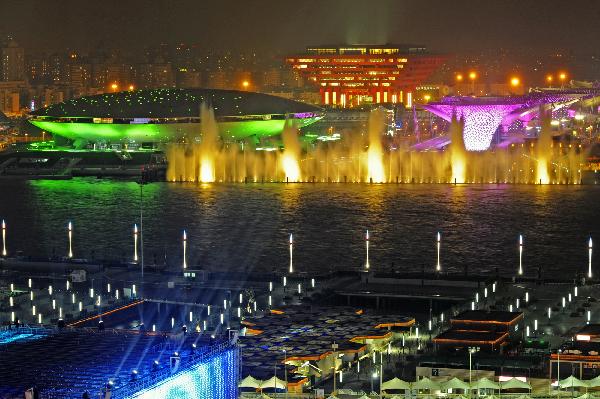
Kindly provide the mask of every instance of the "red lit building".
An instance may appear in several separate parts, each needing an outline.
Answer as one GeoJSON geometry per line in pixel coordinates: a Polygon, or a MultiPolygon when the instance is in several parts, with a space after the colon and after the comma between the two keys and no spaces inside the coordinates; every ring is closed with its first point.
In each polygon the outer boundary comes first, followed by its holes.
{"type": "Polygon", "coordinates": [[[438,69],[445,60],[444,56],[428,54],[425,47],[387,44],[388,45],[354,45],[309,47],[304,54],[286,57],[286,61],[296,71],[302,75],[307,82],[319,88],[323,104],[346,107],[363,103],[403,103],[408,107],[412,106],[412,98],[415,88],[426,81],[432,73],[438,69]]]}

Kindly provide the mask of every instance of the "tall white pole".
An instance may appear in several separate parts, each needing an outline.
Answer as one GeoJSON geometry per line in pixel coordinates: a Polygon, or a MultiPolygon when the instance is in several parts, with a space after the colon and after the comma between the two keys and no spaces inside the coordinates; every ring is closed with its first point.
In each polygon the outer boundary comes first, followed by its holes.
{"type": "Polygon", "coordinates": [[[6,256],[7,255],[6,244],[6,225],[5,220],[2,220],[2,241],[3,245],[2,256],[6,256]]]}
{"type": "Polygon", "coordinates": [[[522,262],[523,244],[523,236],[521,235],[519,235],[519,267],[518,274],[521,275],[523,274],[522,262]]]}
{"type": "Polygon", "coordinates": [[[592,279],[592,248],[593,246],[592,239],[590,236],[589,240],[588,249],[588,278],[592,279]]]}
{"type": "Polygon", "coordinates": [[[185,229],[183,232],[183,269],[186,269],[187,267],[186,255],[187,249],[187,235],[185,229]]]}
{"type": "Polygon", "coordinates": [[[72,231],[73,233],[72,223],[73,222],[69,221],[68,226],[68,232],[69,246],[69,250],[68,257],[71,258],[73,257],[72,244],[72,231]]]}
{"type": "Polygon", "coordinates": [[[366,230],[365,240],[366,250],[366,261],[365,266],[366,270],[369,270],[370,266],[369,261],[369,232],[370,231],[366,230]]]}
{"type": "Polygon", "coordinates": [[[437,258],[436,271],[441,271],[440,257],[441,241],[441,235],[439,231],[437,234],[437,258]]]}
{"type": "Polygon", "coordinates": [[[138,229],[137,224],[134,224],[134,234],[133,232],[134,240],[134,262],[137,262],[138,260],[138,251],[137,247],[138,241],[138,229]]]}
{"type": "Polygon", "coordinates": [[[289,273],[292,274],[293,272],[293,234],[290,234],[289,241],[289,273]]]}

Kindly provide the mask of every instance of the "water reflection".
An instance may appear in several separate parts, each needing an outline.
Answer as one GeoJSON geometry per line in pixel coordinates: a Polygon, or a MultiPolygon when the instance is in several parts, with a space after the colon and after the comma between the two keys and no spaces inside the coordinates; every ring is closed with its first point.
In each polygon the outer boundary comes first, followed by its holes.
{"type": "MultiPolygon", "coordinates": [[[[545,271],[561,272],[572,278],[575,271],[587,271],[587,240],[589,235],[600,236],[600,229],[595,221],[600,213],[599,188],[594,186],[429,185],[309,184],[234,184],[153,183],[144,186],[144,234],[146,262],[165,260],[175,268],[181,266],[181,231],[186,228],[188,235],[187,262],[189,266],[215,270],[285,271],[288,267],[288,240],[290,231],[294,233],[294,266],[300,273],[336,269],[361,269],[364,265],[364,231],[369,228],[371,234],[370,261],[372,268],[405,270],[434,269],[436,262],[436,233],[441,230],[443,236],[441,257],[444,270],[499,271],[513,273],[519,263],[515,237],[522,233],[527,239],[527,248],[523,256],[525,274],[534,273],[541,264],[545,271]]],[[[14,254],[18,249],[34,255],[66,255],[69,250],[65,225],[70,219],[74,222],[73,250],[76,256],[103,258],[130,258],[133,252],[132,225],[139,222],[139,185],[135,183],[90,179],[76,179],[69,181],[3,181],[0,190],[6,194],[0,202],[0,217],[7,220],[7,248],[14,254]]]]}

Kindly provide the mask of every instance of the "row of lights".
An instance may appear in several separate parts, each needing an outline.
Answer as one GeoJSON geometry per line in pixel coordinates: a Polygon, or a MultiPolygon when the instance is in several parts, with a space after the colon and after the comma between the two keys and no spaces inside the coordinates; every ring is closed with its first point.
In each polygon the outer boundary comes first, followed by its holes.
{"type": "MultiPolygon", "coordinates": [[[[511,77],[509,81],[511,86],[516,87],[520,85],[521,81],[519,77],[513,76],[515,77],[511,77]]],[[[479,77],[476,71],[470,71],[467,76],[470,81],[473,82],[479,77]]],[[[567,78],[567,74],[564,72],[559,72],[556,76],[562,84],[567,78]]],[[[466,77],[461,73],[457,73],[455,76],[455,80],[458,82],[462,82],[466,77]]],[[[548,74],[546,77],[546,83],[551,84],[554,80],[554,75],[548,74]]]]}

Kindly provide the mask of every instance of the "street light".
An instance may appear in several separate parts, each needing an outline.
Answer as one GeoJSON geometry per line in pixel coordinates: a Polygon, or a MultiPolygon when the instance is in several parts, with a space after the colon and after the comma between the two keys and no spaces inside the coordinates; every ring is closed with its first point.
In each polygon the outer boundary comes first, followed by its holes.
{"type": "Polygon", "coordinates": [[[458,82],[462,82],[464,78],[462,74],[461,75],[460,73],[456,75],[456,81],[458,82]]]}
{"type": "Polygon", "coordinates": [[[476,72],[475,71],[471,71],[469,74],[469,78],[471,81],[471,94],[475,95],[475,86],[474,86],[476,78],[478,77],[476,72]]]}
{"type": "Polygon", "coordinates": [[[512,77],[510,81],[511,86],[514,87],[518,87],[520,84],[520,79],[517,77],[512,77]]]}
{"type": "Polygon", "coordinates": [[[567,76],[565,72],[561,72],[560,74],[559,72],[559,79],[561,83],[561,87],[563,86],[565,79],[566,81],[567,76]]]}
{"type": "Polygon", "coordinates": [[[333,393],[335,396],[336,390],[336,382],[337,356],[337,352],[336,352],[339,346],[337,343],[333,342],[332,344],[333,356],[333,363],[332,367],[333,371],[333,393]]]}
{"type": "Polygon", "coordinates": [[[551,87],[553,80],[553,76],[549,74],[549,75],[546,76],[546,81],[550,87],[551,87]]]}
{"type": "MultiPolygon", "coordinates": [[[[469,386],[472,386],[472,353],[476,352],[478,350],[477,349],[473,347],[469,347],[468,349],[469,355],[469,386]]],[[[469,389],[469,398],[472,394],[471,389],[469,389]]]]}
{"type": "MultiPolygon", "coordinates": [[[[283,350],[284,354],[284,365],[285,383],[285,398],[287,399],[288,395],[288,384],[287,369],[286,364],[287,366],[287,352],[284,348],[283,350]]],[[[335,382],[335,373],[334,375],[334,384],[335,382]]]]}

